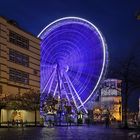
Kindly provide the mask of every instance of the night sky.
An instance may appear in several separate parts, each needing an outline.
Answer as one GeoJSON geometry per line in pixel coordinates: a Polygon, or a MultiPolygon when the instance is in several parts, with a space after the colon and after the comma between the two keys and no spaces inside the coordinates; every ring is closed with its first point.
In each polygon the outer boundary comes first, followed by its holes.
{"type": "Polygon", "coordinates": [[[0,15],[4,16],[8,18],[13,19],[17,21],[21,27],[37,36],[41,30],[47,25],[51,22],[59,18],[67,16],[76,16],[84,18],[90,21],[94,24],[100,29],[104,36],[106,40],[108,47],[109,51],[109,55],[111,59],[111,61],[115,61],[116,57],[122,58],[127,55],[134,45],[140,43],[140,21],[136,20],[135,14],[140,10],[140,0],[119,0],[115,1],[111,0],[22,0],[24,1],[18,0],[1,0],[0,5],[0,15]]]}
{"type": "Polygon", "coordinates": [[[16,20],[21,27],[37,36],[42,29],[51,22],[59,18],[69,16],[76,16],[84,18],[88,20],[94,24],[100,29],[104,36],[106,40],[108,47],[109,54],[110,60],[110,66],[117,66],[117,63],[129,55],[135,46],[138,45],[140,46],[140,20],[138,21],[135,16],[138,11],[140,11],[140,0],[84,0],[0,0],[0,15],[12,19],[16,20]]]}

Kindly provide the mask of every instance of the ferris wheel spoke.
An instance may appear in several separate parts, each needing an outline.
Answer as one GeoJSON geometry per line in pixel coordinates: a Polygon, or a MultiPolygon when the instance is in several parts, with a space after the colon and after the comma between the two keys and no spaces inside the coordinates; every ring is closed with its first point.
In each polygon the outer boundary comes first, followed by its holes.
{"type": "Polygon", "coordinates": [[[53,95],[53,97],[55,97],[58,86],[58,84],[57,82],[53,95]]]}
{"type": "Polygon", "coordinates": [[[83,107],[86,113],[87,113],[87,111],[83,104],[82,100],[81,99],[73,85],[70,79],[66,73],[65,72],[66,79],[67,77],[68,83],[69,83],[76,94],[77,97],[80,102],[80,103],[83,107]]]}
{"type": "Polygon", "coordinates": [[[55,70],[53,71],[52,72],[49,79],[48,80],[45,86],[42,91],[43,94],[46,89],[49,83],[52,78],[53,74],[54,74],[55,70]]]}
{"type": "Polygon", "coordinates": [[[56,69],[55,68],[51,81],[50,82],[50,86],[48,92],[49,94],[50,92],[52,87],[53,81],[54,83],[54,78],[56,73],[56,69]]]}
{"type": "Polygon", "coordinates": [[[64,76],[67,81],[68,87],[70,91],[70,93],[72,97],[74,103],[77,109],[78,109],[78,107],[75,99],[73,93],[72,89],[68,81],[66,75],[65,77],[65,73],[64,76]]]}
{"type": "Polygon", "coordinates": [[[65,91],[67,100],[68,100],[69,105],[70,104],[70,100],[68,96],[68,94],[65,87],[63,78],[62,81],[63,85],[62,85],[65,91]]]}
{"type": "MultiPolygon", "coordinates": [[[[69,101],[72,106],[72,102],[77,109],[78,110],[84,110],[84,112],[87,112],[86,107],[87,107],[87,103],[92,97],[95,99],[96,91],[98,87],[100,82],[104,75],[104,71],[106,70],[107,59],[108,55],[106,51],[106,44],[104,39],[100,31],[95,25],[84,19],[75,17],[66,17],[53,22],[43,29],[43,31],[37,36],[41,38],[41,90],[44,92],[41,94],[41,98],[45,102],[46,97],[49,92],[56,98],[62,99],[64,98],[69,101]]],[[[44,117],[46,114],[44,111],[44,117]]]]}
{"type": "Polygon", "coordinates": [[[62,79],[61,75],[59,75],[60,81],[60,91],[63,86],[66,94],[66,97],[69,103],[70,103],[70,100],[67,94],[64,84],[63,77],[62,79]]]}

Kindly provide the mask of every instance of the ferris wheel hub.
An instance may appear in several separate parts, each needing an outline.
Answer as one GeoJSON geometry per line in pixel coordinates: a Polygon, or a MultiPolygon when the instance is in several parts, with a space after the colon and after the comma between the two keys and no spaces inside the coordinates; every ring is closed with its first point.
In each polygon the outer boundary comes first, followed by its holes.
{"type": "Polygon", "coordinates": [[[68,72],[69,68],[70,67],[66,64],[61,63],[57,63],[57,70],[58,68],[61,73],[68,72]]]}

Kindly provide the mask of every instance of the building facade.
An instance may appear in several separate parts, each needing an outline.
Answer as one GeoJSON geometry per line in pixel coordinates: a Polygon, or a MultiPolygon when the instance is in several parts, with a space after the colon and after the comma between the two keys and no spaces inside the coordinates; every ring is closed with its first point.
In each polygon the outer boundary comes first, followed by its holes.
{"type": "MultiPolygon", "coordinates": [[[[31,90],[32,89],[36,90],[40,90],[40,39],[25,31],[19,27],[15,21],[4,19],[6,18],[0,17],[0,97],[4,97],[5,95],[16,94],[22,94],[27,92],[31,90]]],[[[7,114],[8,113],[4,111],[6,110],[1,110],[4,112],[0,115],[3,115],[3,113],[7,114]]],[[[7,118],[7,120],[9,119],[11,118],[7,118]]],[[[2,118],[6,118],[6,115],[5,117],[2,118]]]]}
{"type": "Polygon", "coordinates": [[[108,79],[104,81],[103,86],[101,90],[101,96],[100,100],[101,104],[101,109],[102,107],[103,113],[101,114],[106,114],[106,110],[109,110],[110,115],[111,119],[117,120],[118,121],[122,121],[122,103],[121,88],[121,80],[115,79],[108,79]]]}
{"type": "Polygon", "coordinates": [[[102,84],[100,91],[100,97],[98,102],[96,102],[95,106],[94,104],[93,113],[93,117],[94,121],[100,122],[105,120],[106,117],[109,112],[110,120],[115,121],[122,121],[122,104],[121,87],[121,80],[115,79],[106,79],[102,84]]]}

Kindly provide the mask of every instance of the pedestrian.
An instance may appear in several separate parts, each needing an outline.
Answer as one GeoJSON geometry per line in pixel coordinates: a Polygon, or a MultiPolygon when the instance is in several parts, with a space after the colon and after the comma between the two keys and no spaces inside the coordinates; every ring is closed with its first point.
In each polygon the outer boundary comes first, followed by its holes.
{"type": "Polygon", "coordinates": [[[108,109],[107,112],[105,119],[105,124],[106,128],[109,128],[110,122],[110,114],[108,109]]]}
{"type": "Polygon", "coordinates": [[[12,124],[14,127],[15,123],[14,118],[12,121],[12,124]]]}
{"type": "Polygon", "coordinates": [[[18,128],[18,120],[16,120],[16,124],[18,128]]]}
{"type": "Polygon", "coordinates": [[[109,128],[110,121],[108,115],[105,119],[105,124],[106,128],[109,128]]]}
{"type": "Polygon", "coordinates": [[[49,127],[53,126],[52,125],[52,120],[50,119],[48,120],[49,124],[49,127]]]}

